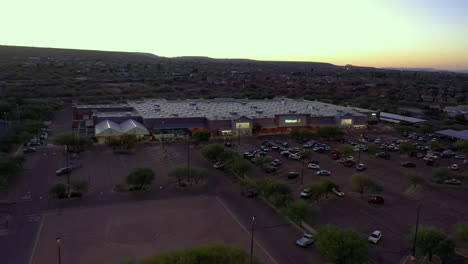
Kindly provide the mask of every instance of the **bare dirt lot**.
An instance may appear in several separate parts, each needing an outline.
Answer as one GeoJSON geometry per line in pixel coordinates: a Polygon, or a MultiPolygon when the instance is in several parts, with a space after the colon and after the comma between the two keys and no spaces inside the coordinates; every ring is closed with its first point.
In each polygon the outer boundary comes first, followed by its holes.
{"type": "MultiPolygon", "coordinates": [[[[125,260],[147,258],[157,253],[193,246],[222,242],[233,245],[240,245],[248,251],[250,243],[250,235],[231,215],[215,197],[200,197],[167,199],[163,201],[145,201],[130,203],[65,210],[45,214],[42,228],[33,259],[33,263],[44,264],[57,262],[57,245],[56,238],[61,236],[61,253],[62,263],[78,264],[87,263],[120,263],[125,260]]],[[[271,263],[263,250],[256,245],[254,249],[255,255],[265,263],[271,263]]]]}
{"type": "MultiPolygon", "coordinates": [[[[361,162],[367,165],[367,169],[362,172],[384,188],[382,195],[385,199],[385,205],[375,205],[366,203],[369,195],[362,196],[351,192],[350,179],[351,175],[357,172],[354,168],[348,168],[331,159],[328,153],[314,153],[311,159],[318,162],[322,169],[331,170],[331,176],[316,176],[316,170],[304,168],[304,185],[300,185],[300,177],[289,181],[286,176],[287,172],[294,171],[301,173],[302,162],[288,159],[272,149],[267,154],[283,161],[283,166],[274,173],[266,173],[257,168],[251,175],[257,177],[269,177],[289,183],[298,197],[300,193],[306,185],[319,181],[327,177],[339,185],[341,190],[345,193],[345,197],[341,198],[333,195],[326,199],[322,198],[318,204],[321,209],[320,216],[311,223],[315,226],[326,224],[333,224],[341,227],[352,228],[367,236],[374,230],[379,230],[383,232],[383,240],[377,245],[370,245],[371,259],[377,263],[398,263],[403,255],[407,254],[410,248],[406,238],[410,231],[415,225],[418,203],[422,204],[421,211],[420,225],[426,225],[435,226],[448,232],[452,232],[456,223],[468,219],[468,210],[466,206],[468,199],[467,186],[452,186],[429,183],[434,168],[441,167],[446,167],[455,160],[439,158],[433,167],[426,166],[423,161],[392,151],[390,160],[380,159],[366,153],[361,153],[361,162]],[[424,176],[427,182],[425,185],[413,188],[404,173],[414,171],[424,176]],[[416,168],[405,168],[400,166],[400,161],[410,161],[416,163],[416,168]]],[[[241,141],[240,148],[236,146],[237,151],[242,152],[257,149],[263,141],[259,138],[248,138],[241,141]]],[[[270,136],[265,138],[271,140],[278,139],[289,142],[290,147],[301,146],[286,136],[270,136]]],[[[340,143],[329,141],[322,141],[333,149],[337,147],[340,143]]],[[[459,173],[464,173],[468,168],[463,164],[459,173]]],[[[390,138],[398,136],[395,135],[385,135],[390,138]]],[[[309,203],[316,203],[311,199],[309,203]]],[[[354,154],[355,159],[358,154],[354,154]]]]}

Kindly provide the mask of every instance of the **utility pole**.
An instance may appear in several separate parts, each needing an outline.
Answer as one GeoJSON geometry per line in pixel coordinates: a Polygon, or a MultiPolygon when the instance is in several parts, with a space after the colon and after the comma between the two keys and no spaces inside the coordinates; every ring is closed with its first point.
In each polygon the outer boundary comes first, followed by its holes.
{"type": "Polygon", "coordinates": [[[421,204],[419,202],[418,206],[417,211],[416,225],[414,237],[412,253],[412,259],[416,259],[415,253],[416,247],[417,235],[419,223],[419,219],[420,213],[421,204]]]}
{"type": "Polygon", "coordinates": [[[301,157],[302,162],[301,177],[301,186],[303,185],[304,171],[304,157],[301,157]]]}
{"type": "Polygon", "coordinates": [[[17,114],[18,116],[17,115],[18,118],[19,123],[21,121],[20,116],[20,111],[19,104],[16,104],[17,108],[17,114]]]}
{"type": "Polygon", "coordinates": [[[61,264],[61,256],[60,245],[61,239],[62,238],[58,237],[56,239],[58,251],[58,264],[61,264]]]}
{"type": "Polygon", "coordinates": [[[4,114],[5,125],[7,129],[7,132],[9,132],[9,128],[7,118],[7,114],[5,111],[4,114]]]}
{"type": "Polygon", "coordinates": [[[254,263],[253,262],[253,250],[254,234],[254,228],[255,220],[255,216],[252,216],[251,234],[251,242],[250,259],[250,264],[254,263]]]}

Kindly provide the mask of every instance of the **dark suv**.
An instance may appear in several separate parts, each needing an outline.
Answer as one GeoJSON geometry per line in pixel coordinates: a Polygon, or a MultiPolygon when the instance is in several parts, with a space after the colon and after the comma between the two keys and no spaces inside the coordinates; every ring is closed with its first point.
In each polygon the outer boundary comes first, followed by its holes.
{"type": "Polygon", "coordinates": [[[293,179],[298,177],[299,175],[299,173],[297,172],[290,172],[287,174],[287,178],[289,179],[293,179]]]}
{"type": "Polygon", "coordinates": [[[403,167],[414,167],[417,165],[415,163],[409,162],[402,162],[401,165],[403,167]]]}

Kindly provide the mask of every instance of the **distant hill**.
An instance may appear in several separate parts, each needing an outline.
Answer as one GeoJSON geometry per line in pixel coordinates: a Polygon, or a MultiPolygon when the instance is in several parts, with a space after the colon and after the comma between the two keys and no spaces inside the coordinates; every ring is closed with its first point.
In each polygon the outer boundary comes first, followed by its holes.
{"type": "Polygon", "coordinates": [[[380,68],[383,69],[391,70],[406,71],[411,71],[430,72],[451,72],[464,73],[468,73],[468,70],[444,70],[432,68],[406,68],[388,67],[383,67],[385,68],[380,68]]]}
{"type": "Polygon", "coordinates": [[[44,48],[31,47],[13,46],[6,46],[0,45],[0,59],[5,60],[10,60],[35,59],[58,58],[56,57],[67,58],[88,59],[99,60],[120,61],[124,60],[131,61],[138,61],[153,60],[161,57],[148,53],[117,52],[111,51],[86,50],[68,49],[44,48]]]}

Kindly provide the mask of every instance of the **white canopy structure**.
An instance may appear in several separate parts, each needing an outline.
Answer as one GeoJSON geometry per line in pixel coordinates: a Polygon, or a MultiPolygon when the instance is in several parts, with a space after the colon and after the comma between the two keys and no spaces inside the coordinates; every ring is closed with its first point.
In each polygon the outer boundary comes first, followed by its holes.
{"type": "Polygon", "coordinates": [[[109,120],[106,120],[99,123],[95,126],[95,136],[98,137],[118,136],[123,135],[120,125],[114,122],[109,120]]]}
{"type": "Polygon", "coordinates": [[[146,135],[150,134],[148,130],[140,123],[132,119],[130,119],[120,124],[120,126],[122,133],[126,134],[141,135],[146,135]]]}

